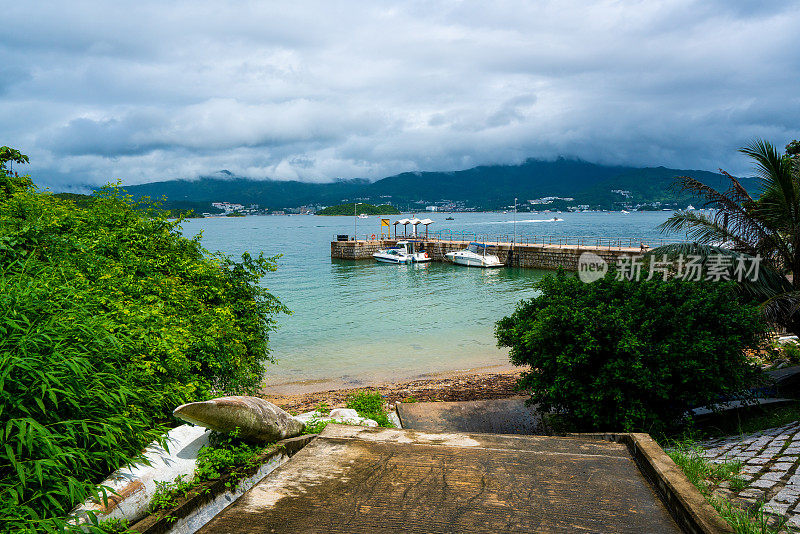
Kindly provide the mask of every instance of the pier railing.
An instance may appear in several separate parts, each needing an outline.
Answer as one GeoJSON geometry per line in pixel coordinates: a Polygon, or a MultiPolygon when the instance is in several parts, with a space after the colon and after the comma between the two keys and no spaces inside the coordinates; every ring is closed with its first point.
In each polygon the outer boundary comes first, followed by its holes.
{"type": "MultiPolygon", "coordinates": [[[[423,233],[416,236],[410,234],[391,236],[382,235],[384,239],[414,239],[438,242],[454,242],[458,243],[479,242],[489,244],[526,246],[546,246],[620,249],[625,248],[655,248],[664,245],[685,242],[685,239],[667,238],[621,237],[543,235],[483,234],[466,231],[443,230],[435,232],[423,233]]],[[[358,235],[358,240],[371,241],[381,239],[381,235],[369,234],[358,235]]],[[[346,236],[338,234],[333,236],[333,241],[342,240],[353,240],[351,235],[346,236]]]]}
{"type": "Polygon", "coordinates": [[[581,236],[549,235],[503,234],[491,235],[468,232],[444,230],[428,234],[427,240],[436,241],[472,241],[499,244],[534,245],[562,246],[604,248],[638,248],[643,245],[649,248],[654,248],[668,244],[684,242],[683,240],[671,238],[648,238],[631,236],[623,237],[581,236]]]}

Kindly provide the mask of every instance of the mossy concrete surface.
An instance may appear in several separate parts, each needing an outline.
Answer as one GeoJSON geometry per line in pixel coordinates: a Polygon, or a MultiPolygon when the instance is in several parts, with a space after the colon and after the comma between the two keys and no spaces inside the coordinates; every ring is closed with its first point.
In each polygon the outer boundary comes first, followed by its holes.
{"type": "Polygon", "coordinates": [[[396,407],[403,428],[427,431],[448,431],[505,434],[544,434],[541,414],[532,406],[525,404],[529,397],[520,396],[511,398],[452,402],[398,403],[396,407]]]}
{"type": "Polygon", "coordinates": [[[422,432],[417,430],[383,429],[329,425],[324,432],[199,531],[203,533],[388,532],[571,532],[666,533],[682,531],[639,468],[625,444],[593,438],[422,432]]]}
{"type": "Polygon", "coordinates": [[[661,499],[667,506],[683,532],[695,534],[733,534],[733,529],[717,512],[674,462],[647,433],[579,433],[567,435],[575,438],[619,443],[626,446],[630,455],[661,499]]]}

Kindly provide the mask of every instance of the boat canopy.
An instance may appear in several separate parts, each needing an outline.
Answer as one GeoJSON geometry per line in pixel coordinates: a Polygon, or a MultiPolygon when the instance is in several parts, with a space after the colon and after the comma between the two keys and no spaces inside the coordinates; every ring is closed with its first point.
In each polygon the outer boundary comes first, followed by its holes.
{"type": "Polygon", "coordinates": [[[470,242],[469,245],[474,245],[480,247],[487,247],[487,245],[483,243],[474,242],[470,242]]]}

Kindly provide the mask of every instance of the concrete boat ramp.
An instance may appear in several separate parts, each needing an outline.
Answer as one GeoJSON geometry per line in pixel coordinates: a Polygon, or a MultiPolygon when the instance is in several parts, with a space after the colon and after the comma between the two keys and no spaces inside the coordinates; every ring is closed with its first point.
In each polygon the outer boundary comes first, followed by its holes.
{"type": "Polygon", "coordinates": [[[558,437],[464,433],[436,433],[417,430],[371,428],[331,424],[305,447],[200,529],[200,533],[278,533],[323,532],[333,533],[560,532],[676,533],[681,532],[731,532],[720,518],[648,436],[635,434],[558,437]]]}

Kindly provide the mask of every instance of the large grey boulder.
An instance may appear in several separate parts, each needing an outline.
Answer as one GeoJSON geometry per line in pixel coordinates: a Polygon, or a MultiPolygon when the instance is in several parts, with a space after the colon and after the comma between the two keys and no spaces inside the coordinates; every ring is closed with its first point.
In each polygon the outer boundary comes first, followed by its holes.
{"type": "Polygon", "coordinates": [[[174,410],[173,415],[178,418],[191,423],[220,432],[229,433],[239,428],[241,437],[249,440],[269,442],[296,436],[302,433],[305,424],[293,418],[290,414],[273,404],[258,397],[242,396],[229,396],[212,399],[208,401],[184,404],[174,410]]]}

